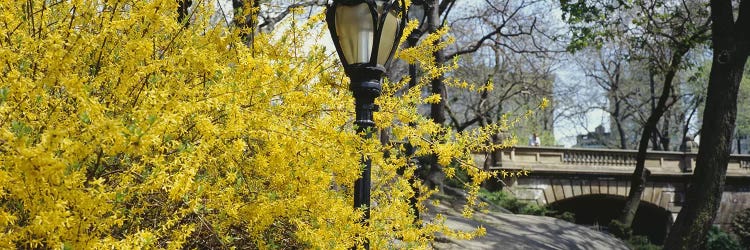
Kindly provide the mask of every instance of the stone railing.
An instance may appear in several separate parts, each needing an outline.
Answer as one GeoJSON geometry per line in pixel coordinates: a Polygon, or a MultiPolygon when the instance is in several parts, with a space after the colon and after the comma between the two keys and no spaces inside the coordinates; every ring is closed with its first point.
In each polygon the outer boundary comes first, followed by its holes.
{"type": "Polygon", "coordinates": [[[750,160],[748,159],[741,159],[739,162],[739,167],[742,169],[750,169],[750,160]]]}
{"type": "MultiPolygon", "coordinates": [[[[528,147],[520,146],[497,151],[495,157],[495,162],[490,165],[491,157],[486,154],[477,154],[475,158],[480,165],[489,166],[490,169],[498,169],[502,168],[559,171],[590,172],[614,172],[631,173],[636,163],[637,150],[594,149],[543,147],[528,147]]],[[[680,174],[691,173],[695,166],[696,152],[682,152],[648,151],[644,166],[654,174],[680,174]]],[[[727,174],[731,176],[750,176],[750,155],[730,155],[727,174]]]]}

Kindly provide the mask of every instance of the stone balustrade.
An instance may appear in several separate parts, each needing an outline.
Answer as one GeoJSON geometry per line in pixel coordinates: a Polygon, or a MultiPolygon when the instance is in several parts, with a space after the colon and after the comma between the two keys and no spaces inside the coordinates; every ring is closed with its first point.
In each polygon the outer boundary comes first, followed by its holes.
{"type": "MultiPolygon", "coordinates": [[[[590,172],[631,173],[636,163],[637,150],[597,149],[518,146],[497,151],[494,164],[486,164],[492,158],[487,154],[475,154],[475,159],[480,166],[489,166],[489,169],[527,169],[535,171],[570,172],[590,172]]],[[[661,175],[690,174],[695,167],[696,152],[648,151],[645,163],[645,167],[653,174],[661,175]]],[[[750,176],[750,155],[730,155],[727,173],[728,176],[750,176]]]]}

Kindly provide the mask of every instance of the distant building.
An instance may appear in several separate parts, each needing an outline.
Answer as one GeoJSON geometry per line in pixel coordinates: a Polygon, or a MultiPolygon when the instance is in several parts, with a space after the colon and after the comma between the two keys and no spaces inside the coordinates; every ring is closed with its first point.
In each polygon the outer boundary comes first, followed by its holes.
{"type": "Polygon", "coordinates": [[[609,132],[605,132],[605,128],[601,125],[597,126],[594,132],[590,132],[586,134],[581,134],[576,137],[576,145],[573,147],[586,148],[610,148],[606,145],[612,144],[611,143],[615,139],[613,135],[609,132]]]}

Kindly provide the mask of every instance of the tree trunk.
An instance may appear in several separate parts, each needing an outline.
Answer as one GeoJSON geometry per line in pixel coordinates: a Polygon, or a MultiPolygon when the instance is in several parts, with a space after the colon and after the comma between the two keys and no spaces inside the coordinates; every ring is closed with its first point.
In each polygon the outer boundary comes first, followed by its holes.
{"type": "MultiPolygon", "coordinates": [[[[432,80],[431,85],[431,92],[434,96],[436,94],[441,97],[439,102],[431,105],[431,111],[430,116],[433,121],[438,124],[444,124],[446,119],[445,114],[445,108],[446,92],[444,82],[444,77],[442,74],[432,80]]],[[[429,33],[433,33],[439,29],[441,25],[440,20],[439,0],[433,0],[432,4],[430,4],[431,8],[428,20],[428,27],[429,33]]],[[[444,50],[437,50],[434,54],[436,65],[443,65],[446,60],[444,50]]],[[[441,41],[436,41],[437,43],[441,41]]]]}
{"type": "Polygon", "coordinates": [[[620,122],[616,122],[616,125],[620,139],[620,149],[627,149],[627,141],[626,134],[625,130],[620,122]]]}
{"type": "Polygon", "coordinates": [[[618,132],[619,138],[619,144],[620,149],[627,149],[627,141],[626,134],[625,130],[622,125],[622,122],[624,119],[621,114],[621,106],[619,101],[615,101],[615,108],[613,114],[615,118],[615,125],[618,132]]]}
{"type": "Polygon", "coordinates": [[[739,134],[737,134],[737,154],[741,154],[741,138],[739,134]]]}
{"type": "Polygon", "coordinates": [[[731,137],[735,126],[737,106],[737,98],[739,86],[750,48],[750,0],[743,0],[740,4],[738,17],[735,24],[731,0],[711,0],[713,61],[708,86],[703,120],[701,140],[694,173],[691,178],[687,189],[686,200],[668,236],[664,246],[665,249],[703,249],[707,233],[711,226],[719,207],[724,187],[726,171],[732,143],[731,137]]]}
{"type": "Polygon", "coordinates": [[[614,105],[614,110],[612,115],[615,117],[615,124],[617,128],[619,136],[619,144],[620,149],[627,149],[627,146],[625,132],[622,123],[624,120],[621,102],[621,98],[618,93],[620,84],[620,64],[618,63],[616,68],[615,79],[612,85],[611,89],[612,97],[614,105]]]}
{"type": "Polygon", "coordinates": [[[234,25],[241,30],[241,36],[244,43],[248,46],[252,46],[253,40],[255,36],[257,29],[258,12],[260,8],[260,1],[256,0],[232,0],[232,3],[234,11],[234,16],[233,21],[234,25]]]}
{"type": "MultiPolygon", "coordinates": [[[[420,194],[419,186],[421,183],[416,174],[407,180],[414,194],[409,199],[410,207],[414,215],[414,223],[419,223],[420,215],[418,207],[418,198],[420,194]]],[[[415,61],[414,63],[410,64],[408,68],[410,79],[406,92],[417,86],[418,81],[417,77],[417,66],[415,61]]],[[[416,29],[407,39],[408,48],[412,48],[416,47],[422,32],[416,29]]],[[[405,154],[408,161],[410,162],[416,151],[416,148],[408,141],[405,146],[405,154]]],[[[397,168],[397,174],[403,177],[406,167],[397,168]]],[[[409,123],[409,126],[416,127],[416,123],[409,123]]]]}
{"type": "Polygon", "coordinates": [[[675,75],[682,58],[688,50],[684,48],[679,48],[672,56],[669,69],[666,73],[664,80],[663,88],[656,107],[648,118],[641,136],[636,157],[636,166],[631,178],[631,187],[624,207],[623,208],[619,221],[625,228],[630,228],[640,203],[641,196],[645,188],[648,172],[645,168],[645,160],[649,142],[651,135],[655,133],[657,126],[659,120],[665,112],[667,108],[666,102],[671,92],[672,84],[675,75]]]}
{"type": "MultiPolygon", "coordinates": [[[[502,54],[501,49],[497,47],[493,47],[494,57],[493,74],[488,75],[487,82],[495,82],[494,73],[501,72],[502,54]]],[[[494,149],[490,154],[491,166],[498,166],[500,162],[502,151],[501,149],[494,149]]],[[[491,143],[494,145],[500,144],[501,142],[500,136],[496,133],[492,133],[491,138],[491,143]]],[[[483,109],[483,114],[487,113],[485,117],[491,123],[497,122],[497,120],[493,120],[490,110],[483,109]]],[[[485,89],[481,97],[486,100],[481,100],[483,104],[492,101],[486,99],[490,93],[485,89]]],[[[497,105],[497,112],[500,113],[502,112],[502,105],[497,105]]],[[[496,39],[500,40],[501,38],[500,34],[498,34],[496,39]]],[[[486,167],[485,170],[489,171],[489,167],[486,167]]]]}
{"type": "MultiPolygon", "coordinates": [[[[649,83],[651,98],[650,97],[651,110],[652,114],[656,112],[656,104],[655,87],[656,89],[655,83],[656,85],[655,80],[654,78],[656,74],[653,69],[649,69],[649,83]]],[[[658,137],[656,133],[656,129],[654,129],[650,135],[650,137],[652,145],[652,150],[659,150],[659,148],[658,137]]]]}
{"type": "MultiPolygon", "coordinates": [[[[430,116],[433,121],[438,124],[444,124],[446,119],[445,114],[445,103],[446,95],[444,82],[444,76],[440,75],[431,81],[431,93],[439,95],[441,97],[439,102],[431,105],[430,112],[430,116]]],[[[426,180],[426,184],[431,188],[439,187],[442,191],[442,184],[444,177],[440,166],[437,162],[437,156],[433,154],[428,172],[426,180]]],[[[430,6],[428,21],[428,32],[432,33],[436,31],[440,28],[440,23],[439,0],[434,0],[429,6],[430,6]]],[[[436,64],[441,65],[445,63],[445,56],[443,50],[437,50],[434,54],[436,64]]]]}
{"type": "MultiPolygon", "coordinates": [[[[440,75],[431,81],[431,94],[440,96],[440,102],[431,104],[431,111],[430,116],[433,121],[438,124],[444,124],[446,119],[445,114],[445,101],[447,97],[444,82],[444,76],[440,75]]],[[[444,53],[440,50],[434,53],[434,55],[437,65],[442,65],[445,61],[444,53]]]]}
{"type": "Polygon", "coordinates": [[[693,140],[693,138],[688,139],[689,126],[699,106],[700,101],[695,101],[695,104],[691,110],[690,114],[688,115],[683,124],[681,137],[682,136],[680,148],[680,151],[685,152],[687,152],[687,145],[686,143],[693,140]]]}
{"type": "Polygon", "coordinates": [[[659,133],[660,137],[660,141],[662,150],[665,151],[670,151],[670,129],[671,111],[667,110],[663,120],[661,133],[659,133]]]}
{"type": "Polygon", "coordinates": [[[190,6],[192,5],[192,1],[190,0],[178,0],[178,17],[177,19],[179,23],[184,23],[184,26],[187,27],[189,23],[184,19],[189,15],[188,11],[190,6]]]}

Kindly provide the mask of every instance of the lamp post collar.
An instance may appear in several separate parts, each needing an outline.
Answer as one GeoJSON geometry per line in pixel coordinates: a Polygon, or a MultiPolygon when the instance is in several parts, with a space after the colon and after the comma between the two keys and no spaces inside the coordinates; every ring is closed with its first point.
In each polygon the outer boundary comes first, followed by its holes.
{"type": "Polygon", "coordinates": [[[386,69],[378,65],[374,66],[363,64],[353,64],[346,68],[345,69],[345,73],[351,80],[350,85],[350,89],[354,94],[355,98],[359,97],[362,98],[371,98],[373,99],[381,95],[381,81],[386,69]]]}

